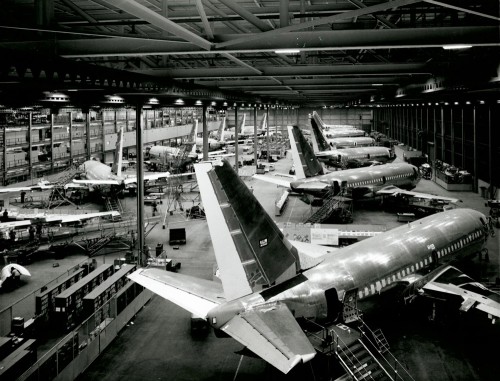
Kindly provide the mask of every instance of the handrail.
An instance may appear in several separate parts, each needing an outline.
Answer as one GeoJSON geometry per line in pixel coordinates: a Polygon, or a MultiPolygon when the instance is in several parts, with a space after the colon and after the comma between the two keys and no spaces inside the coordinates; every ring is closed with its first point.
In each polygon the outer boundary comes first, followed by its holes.
{"type": "MultiPolygon", "coordinates": [[[[404,378],[399,374],[397,369],[399,364],[399,368],[403,369],[406,374],[411,380],[415,381],[411,375],[399,360],[389,350],[386,352],[391,358],[394,362],[395,366],[393,367],[390,362],[382,352],[378,350],[379,355],[383,358],[388,365],[394,372],[394,373],[398,379],[404,380],[404,378]]],[[[374,333],[366,323],[360,317],[358,320],[365,329],[370,333],[372,337],[376,337],[374,333]]],[[[370,343],[373,347],[378,348],[378,347],[362,329],[361,330],[362,334],[370,343]]]]}

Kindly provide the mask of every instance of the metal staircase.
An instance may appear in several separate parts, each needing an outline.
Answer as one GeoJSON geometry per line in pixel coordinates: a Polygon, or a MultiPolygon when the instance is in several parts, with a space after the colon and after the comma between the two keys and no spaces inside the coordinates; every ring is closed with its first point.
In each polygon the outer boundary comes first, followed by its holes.
{"type": "Polygon", "coordinates": [[[313,224],[317,223],[321,223],[330,218],[334,216],[338,223],[348,223],[352,222],[352,213],[350,209],[350,205],[345,199],[342,192],[338,195],[331,191],[327,195],[323,200],[323,205],[304,222],[313,224]]]}
{"type": "MultiPolygon", "coordinates": [[[[110,195],[110,196],[105,197],[105,205],[106,211],[116,211],[120,213],[120,215],[123,214],[123,208],[118,198],[114,195],[110,195]]],[[[112,216],[112,221],[116,221],[120,220],[121,216],[112,216]]]]}
{"type": "Polygon", "coordinates": [[[58,177],[52,184],[53,185],[47,204],[46,209],[56,208],[61,205],[68,204],[68,203],[74,205],[78,210],[78,206],[68,198],[66,196],[66,192],[65,185],[72,181],[72,180],[79,171],[77,167],[72,166],[66,170],[60,173],[58,177]]]}
{"type": "Polygon", "coordinates": [[[407,370],[390,352],[388,343],[380,328],[372,331],[361,318],[357,322],[359,329],[343,324],[334,324],[327,326],[323,326],[311,321],[307,321],[308,327],[305,331],[311,343],[318,353],[336,360],[346,373],[339,379],[344,380],[411,381],[415,381],[407,370]]]}

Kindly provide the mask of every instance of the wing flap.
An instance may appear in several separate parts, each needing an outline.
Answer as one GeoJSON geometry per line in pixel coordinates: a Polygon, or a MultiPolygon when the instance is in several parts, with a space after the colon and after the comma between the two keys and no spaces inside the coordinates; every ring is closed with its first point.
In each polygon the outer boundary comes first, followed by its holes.
{"type": "Polygon", "coordinates": [[[422,289],[430,294],[442,296],[446,299],[451,296],[461,298],[462,302],[458,310],[465,312],[475,309],[487,313],[491,319],[492,316],[500,318],[500,294],[493,292],[479,283],[475,282],[469,277],[456,268],[451,266],[447,266],[436,276],[423,286],[422,289]]]}
{"type": "Polygon", "coordinates": [[[204,318],[210,310],[225,301],[222,287],[219,283],[182,274],[174,273],[158,269],[140,269],[127,276],[130,279],[166,299],[176,304],[190,312],[204,318]]]}
{"type": "Polygon", "coordinates": [[[250,349],[256,354],[277,368],[284,373],[288,373],[292,368],[300,362],[306,362],[312,359],[316,353],[310,342],[298,324],[290,311],[286,305],[278,303],[273,303],[260,306],[236,316],[223,326],[222,330],[250,349]]]}

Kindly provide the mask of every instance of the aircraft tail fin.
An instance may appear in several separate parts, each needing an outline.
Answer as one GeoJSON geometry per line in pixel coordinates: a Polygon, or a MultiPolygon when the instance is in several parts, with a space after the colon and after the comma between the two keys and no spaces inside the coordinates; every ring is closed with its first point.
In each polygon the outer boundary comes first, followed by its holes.
{"type": "Polygon", "coordinates": [[[238,129],[238,133],[241,134],[243,133],[243,129],[246,123],[246,113],[243,113],[243,115],[241,119],[241,123],[235,127],[239,128],[238,129]]]}
{"type": "Polygon", "coordinates": [[[190,151],[191,154],[196,154],[196,140],[198,133],[198,119],[194,120],[193,125],[191,132],[189,136],[188,144],[192,144],[190,151]]]}
{"type": "Polygon", "coordinates": [[[277,284],[295,276],[300,269],[300,260],[296,249],[285,239],[283,234],[265,211],[245,184],[236,174],[229,163],[225,160],[219,163],[205,163],[195,164],[196,175],[206,215],[226,300],[233,300],[249,294],[259,289],[263,286],[277,284]]]}
{"type": "Polygon", "coordinates": [[[317,124],[320,128],[325,129],[326,125],[325,124],[322,120],[318,113],[315,111],[313,111],[312,118],[312,120],[316,121],[317,124]]]}
{"type": "Polygon", "coordinates": [[[119,177],[121,176],[122,169],[122,165],[123,137],[123,126],[122,126],[119,131],[117,135],[116,147],[115,152],[114,160],[112,166],[112,173],[119,177]]]}
{"type": "Polygon", "coordinates": [[[323,174],[323,168],[320,162],[317,160],[311,147],[304,137],[298,126],[287,126],[290,142],[293,161],[295,166],[296,176],[297,179],[301,179],[309,177],[312,177],[323,174]]]}
{"type": "Polygon", "coordinates": [[[323,132],[323,130],[320,126],[316,120],[316,119],[312,118],[311,121],[311,125],[313,133],[313,135],[317,143],[318,149],[321,151],[325,151],[331,149],[331,148],[323,132]]]}
{"type": "Polygon", "coordinates": [[[224,139],[226,123],[226,117],[223,117],[221,121],[221,123],[218,132],[218,140],[220,143],[224,143],[224,139]]]}
{"type": "Polygon", "coordinates": [[[264,113],[263,117],[260,124],[259,129],[263,132],[265,132],[267,127],[267,113],[264,113]]]}

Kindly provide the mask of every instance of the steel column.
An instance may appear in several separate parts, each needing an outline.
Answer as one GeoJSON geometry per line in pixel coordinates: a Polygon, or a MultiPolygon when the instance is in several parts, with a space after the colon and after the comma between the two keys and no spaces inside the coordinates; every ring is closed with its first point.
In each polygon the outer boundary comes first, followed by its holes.
{"type": "Polygon", "coordinates": [[[139,102],[136,106],[136,145],[137,149],[136,156],[137,163],[136,167],[137,185],[137,233],[138,241],[137,239],[138,251],[138,267],[142,267],[145,263],[144,258],[144,247],[145,243],[144,224],[144,186],[143,155],[143,148],[142,150],[143,143],[142,132],[143,128],[142,111],[142,104],[139,102]]]}

